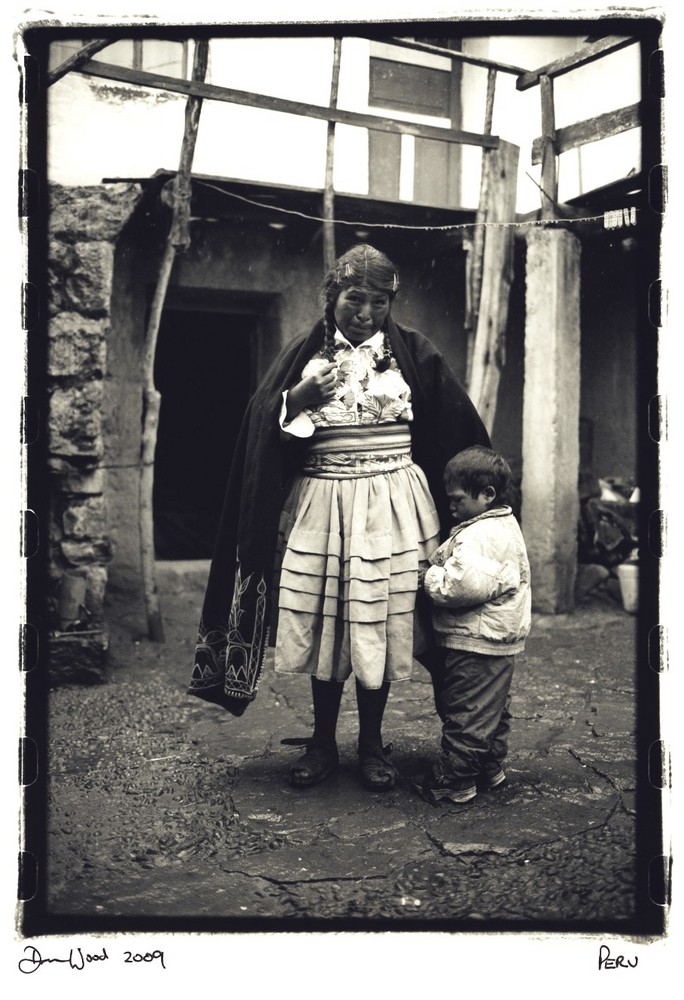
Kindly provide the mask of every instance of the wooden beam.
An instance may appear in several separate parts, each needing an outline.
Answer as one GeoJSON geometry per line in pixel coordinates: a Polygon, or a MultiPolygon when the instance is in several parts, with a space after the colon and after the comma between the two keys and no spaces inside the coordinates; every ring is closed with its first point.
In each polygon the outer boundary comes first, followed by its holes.
{"type": "Polygon", "coordinates": [[[482,285],[468,392],[490,435],[493,429],[501,371],[505,363],[505,337],[508,318],[509,296],[513,273],[513,250],[515,226],[508,224],[515,220],[515,213],[519,152],[518,146],[502,141],[500,149],[487,155],[490,171],[487,202],[482,285]]]}
{"type": "Polygon", "coordinates": [[[155,89],[273,111],[382,131],[494,149],[498,147],[499,141],[497,137],[397,120],[308,104],[192,81],[96,62],[90,62],[78,68],[79,73],[155,89]]]}
{"type": "Polygon", "coordinates": [[[539,84],[543,76],[554,78],[591,62],[608,54],[619,50],[635,43],[637,39],[633,37],[610,36],[595,42],[584,46],[577,51],[551,63],[532,71],[523,73],[516,82],[516,89],[521,92],[539,84]]]}
{"type": "Polygon", "coordinates": [[[542,134],[541,167],[541,219],[553,219],[557,217],[558,187],[555,140],[555,116],[553,86],[553,80],[547,76],[541,76],[540,82],[542,134]]]}
{"type": "MultiPolygon", "coordinates": [[[[153,506],[154,466],[161,398],[154,382],[154,366],[158,335],[165,298],[177,250],[186,248],[189,242],[189,218],[191,183],[191,170],[203,99],[192,96],[187,101],[185,113],[185,125],[178,172],[174,181],[172,220],[163,255],[146,330],[143,366],[143,426],[141,440],[141,464],[139,485],[141,561],[141,568],[149,638],[153,641],[164,642],[164,632],[156,581],[153,506]]],[[[193,80],[204,80],[208,62],[208,40],[197,40],[195,48],[193,80]]]]}
{"type": "MultiPolygon", "coordinates": [[[[324,219],[323,228],[324,265],[325,271],[331,268],[337,256],[336,252],[334,222],[334,153],[335,123],[329,120],[327,130],[325,185],[323,203],[323,215],[324,219]]],[[[331,78],[330,107],[334,109],[337,105],[341,56],[341,38],[334,38],[333,64],[331,78]]]]}
{"type": "MultiPolygon", "coordinates": [[[[556,130],[553,137],[555,150],[559,154],[589,143],[601,140],[642,125],[642,104],[638,103],[612,112],[604,113],[595,117],[556,130]]],[[[533,141],[531,163],[535,165],[541,163],[543,140],[541,136],[533,141]]]]}
{"type": "MultiPolygon", "coordinates": [[[[447,203],[451,205],[458,205],[462,203],[463,172],[462,165],[462,147],[458,144],[448,144],[446,151],[447,169],[447,182],[446,193],[447,203]]],[[[461,129],[463,122],[462,96],[463,64],[453,61],[449,75],[449,125],[455,129],[461,129]]],[[[485,129],[482,134],[487,134],[485,129]]]]}
{"type": "MultiPolygon", "coordinates": [[[[479,311],[479,305],[482,281],[485,234],[485,227],[487,220],[491,153],[483,149],[482,156],[479,203],[476,215],[471,251],[468,256],[468,290],[465,326],[468,333],[466,351],[466,383],[470,380],[475,336],[479,311]]],[[[485,133],[491,132],[492,125],[497,71],[490,68],[488,75],[484,125],[485,133]]]]}
{"type": "Polygon", "coordinates": [[[48,87],[60,79],[68,73],[79,68],[91,59],[93,55],[117,41],[119,39],[103,39],[93,40],[85,44],[77,51],[68,57],[52,71],[47,76],[47,85],[48,87]]]}
{"type": "MultiPolygon", "coordinates": [[[[175,178],[173,197],[173,223],[170,234],[170,239],[178,253],[184,251],[190,246],[190,227],[191,175],[203,98],[192,96],[186,101],[184,136],[182,145],[178,172],[175,178]]],[[[193,79],[204,80],[208,64],[208,42],[200,40],[196,44],[193,71],[193,79]]]]}
{"type": "Polygon", "coordinates": [[[175,248],[171,240],[167,239],[160,267],[147,325],[143,371],[143,424],[141,436],[141,457],[139,487],[139,525],[141,564],[141,575],[146,615],[148,638],[155,642],[164,642],[164,628],[156,579],[153,500],[154,478],[154,466],[161,400],[161,396],[154,383],[153,374],[156,345],[165,296],[175,258],[175,248]]]}
{"type": "Polygon", "coordinates": [[[387,39],[377,39],[370,36],[361,36],[372,41],[379,41],[383,43],[445,57],[460,62],[515,75],[525,75],[528,71],[523,68],[495,60],[470,55],[461,51],[448,49],[413,40],[396,37],[391,37],[387,39]]]}

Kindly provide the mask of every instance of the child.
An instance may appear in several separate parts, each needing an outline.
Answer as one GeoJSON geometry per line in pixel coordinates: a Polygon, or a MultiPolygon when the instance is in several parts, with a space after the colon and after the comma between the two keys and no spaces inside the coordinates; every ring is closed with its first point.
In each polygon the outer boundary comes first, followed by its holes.
{"type": "Polygon", "coordinates": [[[437,708],[443,723],[440,756],[416,788],[433,806],[444,800],[461,804],[475,798],[479,786],[488,789],[499,788],[507,781],[502,765],[506,755],[510,717],[508,709],[515,654],[522,652],[530,628],[531,604],[529,563],[520,527],[507,501],[511,486],[511,469],[498,453],[479,445],[460,452],[447,463],[444,474],[445,487],[455,525],[449,537],[433,554],[421,580],[432,607],[432,621],[443,664],[435,681],[437,708]]]}

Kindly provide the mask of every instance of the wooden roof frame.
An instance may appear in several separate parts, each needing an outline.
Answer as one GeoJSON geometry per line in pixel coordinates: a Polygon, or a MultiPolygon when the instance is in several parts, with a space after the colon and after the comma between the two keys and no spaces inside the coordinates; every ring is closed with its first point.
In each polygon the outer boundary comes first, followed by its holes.
{"type": "Polygon", "coordinates": [[[528,73],[521,75],[516,82],[516,90],[523,91],[537,85],[540,89],[542,135],[533,141],[531,156],[531,161],[534,165],[541,164],[541,179],[540,190],[542,202],[542,219],[554,219],[559,215],[557,157],[562,153],[591,142],[595,142],[640,126],[643,119],[641,103],[599,115],[560,129],[555,129],[554,82],[557,77],[638,42],[638,38],[631,36],[608,36],[585,46],[571,54],[528,73]]]}
{"type": "Polygon", "coordinates": [[[88,61],[77,67],[77,71],[83,74],[194,97],[219,101],[316,119],[390,132],[396,132],[421,138],[469,144],[486,148],[498,148],[499,137],[404,121],[390,118],[347,111],[336,108],[309,104],[210,84],[195,82],[143,71],[130,69],[100,62],[88,61]]]}
{"type": "MultiPolygon", "coordinates": [[[[283,113],[325,120],[331,128],[337,123],[420,138],[476,146],[486,150],[499,148],[499,137],[491,134],[492,109],[496,76],[499,72],[516,75],[516,89],[522,92],[538,85],[541,90],[542,120],[543,134],[533,141],[531,155],[532,165],[542,164],[542,205],[549,209],[549,202],[556,203],[555,184],[549,153],[554,157],[587,143],[597,141],[643,125],[643,106],[636,104],[590,118],[559,129],[555,128],[553,105],[553,79],[638,42],[636,37],[611,35],[586,45],[574,53],[533,70],[419,41],[392,36],[384,40],[385,44],[422,52],[485,68],[489,70],[487,104],[483,132],[479,133],[404,121],[388,117],[346,111],[338,108],[332,93],[329,107],[308,104],[220,86],[122,67],[93,60],[92,56],[119,39],[115,38],[91,40],[48,75],[48,86],[70,71],[200,99],[209,99],[283,113]]],[[[355,37],[370,38],[362,34],[355,37]]]]}

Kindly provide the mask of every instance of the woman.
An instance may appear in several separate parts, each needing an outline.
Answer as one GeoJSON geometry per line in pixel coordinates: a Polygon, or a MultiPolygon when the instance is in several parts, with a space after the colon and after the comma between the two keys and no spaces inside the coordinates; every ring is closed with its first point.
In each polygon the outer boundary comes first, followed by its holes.
{"type": "Polygon", "coordinates": [[[204,604],[190,692],[240,715],[256,694],[267,644],[275,645],[275,671],[310,674],[315,726],[303,756],[289,769],[289,780],[296,788],[317,784],[338,768],[335,734],[344,681],[354,674],[359,718],[358,746],[363,784],[372,791],[394,788],[397,773],[382,747],[381,726],[391,681],[411,678],[413,656],[429,661],[430,647],[413,635],[418,572],[440,540],[440,523],[448,531],[449,515],[442,499],[441,476],[446,460],[473,443],[489,446],[489,437],[470,400],[438,352],[423,335],[395,324],[390,312],[398,287],[398,272],[385,255],[365,244],[343,253],[323,281],[324,316],[306,337],[287,347],[268,372],[249,404],[234,459],[204,604]]]}

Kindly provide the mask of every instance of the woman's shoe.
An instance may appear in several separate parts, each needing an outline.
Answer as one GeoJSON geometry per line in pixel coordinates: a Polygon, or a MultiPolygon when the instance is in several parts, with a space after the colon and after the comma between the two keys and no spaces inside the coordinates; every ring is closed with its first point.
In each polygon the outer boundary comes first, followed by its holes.
{"type": "Polygon", "coordinates": [[[392,750],[392,744],[385,747],[379,746],[364,748],[359,748],[359,752],[362,781],[365,788],[372,791],[388,791],[395,787],[398,771],[385,755],[392,750]]]}
{"type": "Polygon", "coordinates": [[[306,787],[314,785],[322,781],[339,768],[339,756],[336,744],[328,744],[311,739],[308,743],[305,753],[288,769],[288,780],[293,787],[306,787]]]}

